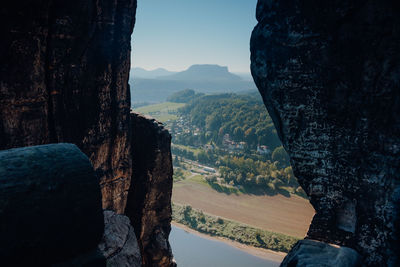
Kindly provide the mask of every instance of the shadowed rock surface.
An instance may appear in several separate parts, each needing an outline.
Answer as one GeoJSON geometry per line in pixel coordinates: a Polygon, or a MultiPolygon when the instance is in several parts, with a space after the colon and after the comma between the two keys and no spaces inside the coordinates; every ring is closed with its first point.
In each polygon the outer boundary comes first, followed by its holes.
{"type": "Polygon", "coordinates": [[[100,179],[103,198],[103,208],[123,213],[131,175],[129,116],[130,108],[130,93],[128,85],[128,79],[130,67],[130,42],[135,19],[136,0],[102,1],[77,0],[69,1],[45,1],[6,1],[0,8],[0,21],[2,36],[0,43],[0,149],[63,142],[74,143],[89,157],[100,179]]]}
{"type": "MultiPolygon", "coordinates": [[[[100,1],[79,0],[65,1],[7,1],[0,6],[0,24],[2,36],[0,43],[0,149],[63,142],[74,143],[88,156],[100,180],[103,209],[108,209],[120,214],[125,211],[128,190],[133,191],[136,185],[131,183],[132,176],[131,139],[135,133],[130,122],[130,92],[128,84],[130,66],[131,36],[135,20],[136,0],[100,1]]],[[[168,238],[169,229],[166,224],[165,216],[170,216],[171,210],[153,212],[151,208],[135,206],[139,210],[130,212],[145,217],[152,230],[161,221],[159,238],[169,249],[168,238]]],[[[164,263],[172,260],[171,252],[167,249],[154,252],[164,263]]],[[[171,196],[171,187],[157,187],[159,195],[171,196]]],[[[163,197],[156,200],[166,202],[151,206],[168,207],[171,201],[163,197]]],[[[146,231],[137,239],[144,240],[155,238],[146,236],[147,233],[153,235],[153,231],[146,231]]],[[[165,173],[172,173],[172,165],[166,165],[165,173]]],[[[152,144],[147,144],[150,148],[141,150],[145,153],[152,150],[152,144]]],[[[142,191],[150,191],[146,186],[142,191]]],[[[147,185],[153,184],[148,180],[147,185]]]]}
{"type": "Polygon", "coordinates": [[[251,40],[251,68],[254,79],[285,148],[290,155],[294,173],[308,196],[316,212],[307,235],[311,239],[353,248],[360,253],[364,266],[399,266],[399,253],[400,143],[400,27],[399,4],[394,1],[277,1],[259,0],[257,8],[258,25],[254,29],[251,40]]]}
{"type": "Polygon", "coordinates": [[[291,252],[284,260],[280,266],[299,266],[318,267],[322,266],[327,267],[329,266],[334,267],[346,267],[359,266],[359,260],[360,256],[354,249],[332,245],[325,243],[317,241],[311,240],[300,240],[292,249],[291,252]]]}
{"type": "Polygon", "coordinates": [[[107,260],[107,266],[114,267],[138,267],[142,266],[140,252],[134,230],[130,223],[129,218],[123,215],[117,214],[115,212],[106,210],[104,213],[104,220],[105,228],[102,242],[98,245],[99,249],[107,260]]]}
{"type": "Polygon", "coordinates": [[[171,140],[171,136],[162,124],[153,119],[131,112],[131,122],[133,134],[132,139],[132,149],[133,171],[132,185],[129,191],[127,205],[125,212],[132,222],[137,235],[142,253],[143,266],[174,266],[171,248],[168,239],[171,228],[170,222],[172,218],[171,199],[173,179],[172,158],[170,148],[171,140]]]}
{"type": "MultiPolygon", "coordinates": [[[[77,257],[95,250],[102,237],[104,226],[99,183],[88,158],[73,144],[53,144],[0,151],[0,254],[2,266],[44,266],[77,257]]],[[[100,264],[105,259],[97,256],[91,256],[91,260],[100,264]]]]}

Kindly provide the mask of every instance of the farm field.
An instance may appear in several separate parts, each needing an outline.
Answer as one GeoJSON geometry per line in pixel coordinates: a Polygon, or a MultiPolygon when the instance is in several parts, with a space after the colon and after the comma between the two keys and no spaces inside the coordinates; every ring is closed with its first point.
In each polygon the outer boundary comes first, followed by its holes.
{"type": "Polygon", "coordinates": [[[164,103],[155,104],[141,107],[133,110],[135,111],[144,114],[149,115],[161,122],[165,122],[175,120],[178,118],[176,114],[178,109],[186,105],[183,103],[164,102],[164,103]]]}
{"type": "Polygon", "coordinates": [[[295,195],[288,197],[279,194],[272,196],[265,195],[260,196],[245,194],[231,194],[221,193],[214,190],[204,181],[202,183],[202,178],[197,175],[184,180],[176,182],[174,184],[172,199],[174,203],[190,205],[194,208],[202,210],[206,213],[242,223],[266,230],[301,238],[305,236],[312,218],[314,214],[314,210],[308,200],[295,195]]]}
{"type": "Polygon", "coordinates": [[[171,144],[173,148],[178,148],[182,150],[185,150],[191,152],[195,155],[198,155],[202,150],[203,149],[196,148],[189,146],[188,146],[177,144],[171,143],[173,144],[171,144]]]}

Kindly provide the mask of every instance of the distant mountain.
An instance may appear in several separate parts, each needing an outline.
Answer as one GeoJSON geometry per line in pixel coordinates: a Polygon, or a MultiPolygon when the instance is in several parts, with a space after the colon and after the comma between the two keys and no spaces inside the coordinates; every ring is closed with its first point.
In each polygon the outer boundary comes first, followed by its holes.
{"type": "Polygon", "coordinates": [[[169,71],[163,68],[158,68],[154,70],[148,70],[138,67],[134,68],[132,68],[131,71],[130,76],[134,78],[141,78],[150,79],[154,79],[161,76],[167,76],[176,73],[176,72],[169,71]]]}
{"type": "Polygon", "coordinates": [[[233,74],[228,71],[228,67],[224,66],[214,65],[210,65],[204,64],[206,65],[194,65],[190,66],[187,70],[163,77],[159,77],[159,79],[167,80],[192,81],[239,81],[243,79],[240,76],[233,74]]]}
{"type": "Polygon", "coordinates": [[[207,94],[224,93],[229,93],[257,89],[253,81],[245,80],[239,76],[229,72],[227,67],[216,65],[193,65],[186,70],[181,72],[165,75],[158,75],[161,73],[166,73],[167,70],[163,69],[157,73],[159,69],[152,71],[150,76],[149,71],[143,71],[137,68],[133,69],[133,75],[130,79],[131,89],[132,103],[148,102],[153,103],[162,102],[166,101],[167,97],[176,92],[186,89],[192,89],[198,92],[207,94]],[[147,75],[148,78],[139,76],[147,75]]]}

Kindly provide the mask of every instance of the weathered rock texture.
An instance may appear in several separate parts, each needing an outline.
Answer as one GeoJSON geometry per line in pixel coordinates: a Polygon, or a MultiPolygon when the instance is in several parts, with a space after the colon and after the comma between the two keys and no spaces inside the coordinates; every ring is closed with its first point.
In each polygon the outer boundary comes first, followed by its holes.
{"type": "Polygon", "coordinates": [[[168,241],[168,237],[171,229],[170,223],[172,218],[171,199],[173,179],[172,178],[172,158],[170,150],[171,137],[168,131],[159,123],[153,119],[145,117],[136,113],[131,113],[131,121],[132,129],[134,133],[132,143],[133,177],[132,182],[135,186],[131,187],[128,195],[127,206],[125,212],[132,222],[137,235],[142,253],[142,258],[144,266],[174,266],[171,248],[168,241]]]}
{"type": "Polygon", "coordinates": [[[129,129],[130,94],[128,88],[128,78],[130,66],[130,42],[135,18],[136,0],[100,1],[77,1],[46,0],[42,1],[8,1],[2,4],[0,10],[2,38],[0,44],[0,149],[59,142],[75,143],[89,157],[101,181],[104,208],[123,212],[131,173],[129,129]]]}
{"type": "Polygon", "coordinates": [[[400,145],[400,15],[400,5],[394,1],[315,1],[259,0],[257,8],[258,25],[254,29],[251,40],[251,68],[253,76],[285,148],[291,157],[291,162],[299,182],[308,195],[316,212],[308,233],[309,238],[353,248],[361,254],[365,266],[393,266],[399,263],[399,253],[400,145]]]}
{"type": "Polygon", "coordinates": [[[342,247],[321,242],[307,239],[298,242],[292,249],[290,253],[284,260],[280,266],[297,266],[318,267],[322,266],[326,267],[329,266],[336,267],[334,266],[346,267],[359,266],[359,260],[360,256],[355,250],[347,247],[342,247]]]}
{"type": "MultiPolygon", "coordinates": [[[[104,226],[100,187],[96,175],[88,158],[73,144],[53,144],[0,151],[0,254],[2,266],[46,266],[53,263],[65,261],[95,250],[102,237],[104,226]]],[[[96,260],[101,262],[101,258],[96,260]]]]}
{"type": "Polygon", "coordinates": [[[134,230],[130,223],[129,218],[123,215],[117,214],[112,211],[106,210],[104,213],[104,219],[105,229],[102,241],[99,245],[99,249],[107,260],[107,266],[114,267],[138,267],[142,266],[141,256],[134,230]]]}
{"type": "MultiPolygon", "coordinates": [[[[0,149],[61,142],[74,143],[88,156],[93,165],[100,180],[103,208],[122,214],[125,210],[128,191],[141,191],[131,180],[132,176],[131,139],[135,136],[144,134],[133,130],[130,120],[130,96],[128,82],[130,63],[130,49],[131,36],[135,20],[136,0],[99,1],[79,0],[64,1],[58,0],[44,0],[42,1],[7,1],[0,6],[0,24],[2,35],[0,45],[0,149]]],[[[158,204],[141,202],[146,208],[136,205],[137,211],[130,212],[147,218],[148,229],[153,229],[159,224],[161,235],[157,235],[168,248],[154,252],[155,262],[169,262],[173,259],[169,249],[168,238],[169,228],[165,226],[165,216],[170,216],[170,200],[163,197],[156,200],[167,202],[158,204]],[[153,212],[152,207],[168,207],[166,211],[153,212]]],[[[152,240],[154,236],[153,231],[146,231],[137,237],[141,245],[142,240],[152,240]]],[[[170,196],[171,186],[155,188],[161,196],[170,196]]],[[[153,181],[147,182],[134,178],[147,186],[143,191],[157,193],[148,187],[153,181]]],[[[148,143],[148,149],[142,149],[145,158],[148,151],[152,151],[153,145],[148,143]]],[[[172,173],[172,165],[166,165],[165,173],[172,173]]],[[[159,179],[171,179],[163,174],[159,179]]],[[[150,259],[150,249],[144,258],[150,259]]],[[[150,245],[154,241],[145,241],[150,245]]]]}

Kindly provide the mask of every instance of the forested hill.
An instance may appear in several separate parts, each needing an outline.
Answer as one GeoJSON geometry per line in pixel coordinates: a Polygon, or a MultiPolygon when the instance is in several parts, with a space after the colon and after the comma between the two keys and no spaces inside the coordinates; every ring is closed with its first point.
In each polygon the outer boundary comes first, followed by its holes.
{"type": "Polygon", "coordinates": [[[272,121],[261,99],[258,95],[250,94],[245,94],[241,95],[235,94],[220,94],[214,95],[197,96],[184,107],[180,109],[181,113],[189,116],[191,124],[201,129],[205,136],[206,141],[211,140],[221,144],[224,135],[229,134],[231,139],[237,142],[245,141],[250,148],[254,148],[258,145],[266,145],[272,150],[281,145],[272,121]]]}

